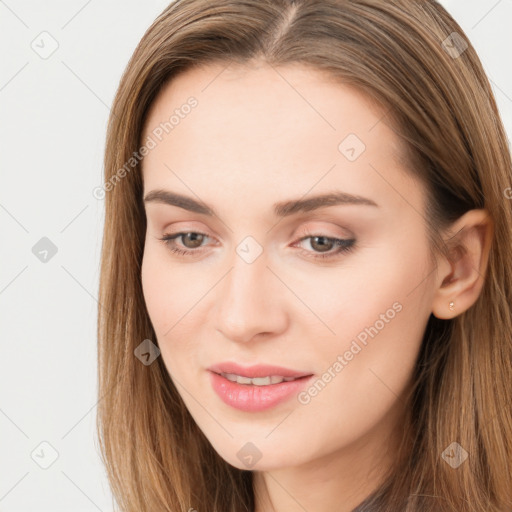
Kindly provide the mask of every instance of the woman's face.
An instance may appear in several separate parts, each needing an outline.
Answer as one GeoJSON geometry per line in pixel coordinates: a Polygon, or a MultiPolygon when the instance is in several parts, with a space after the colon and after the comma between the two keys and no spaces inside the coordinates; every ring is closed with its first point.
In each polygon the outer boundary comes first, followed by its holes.
{"type": "Polygon", "coordinates": [[[296,466],[344,454],[354,457],[366,448],[375,460],[388,435],[400,436],[401,395],[409,383],[432,306],[435,272],[430,264],[425,224],[423,186],[406,173],[397,136],[385,123],[384,114],[353,89],[337,84],[315,71],[297,66],[282,68],[209,65],[181,74],[165,87],[152,106],[146,122],[143,141],[147,148],[143,169],[147,230],[142,267],[142,283],[146,304],[165,366],[194,420],[216,450],[229,463],[241,469],[263,470],[296,466]],[[259,364],[283,367],[302,379],[277,383],[281,379],[233,382],[211,371],[251,376],[286,377],[286,371],[262,368],[259,374],[246,369],[259,364]],[[243,368],[221,367],[224,363],[236,363],[243,368]],[[320,201],[315,198],[326,195],[333,197],[320,201]]]}

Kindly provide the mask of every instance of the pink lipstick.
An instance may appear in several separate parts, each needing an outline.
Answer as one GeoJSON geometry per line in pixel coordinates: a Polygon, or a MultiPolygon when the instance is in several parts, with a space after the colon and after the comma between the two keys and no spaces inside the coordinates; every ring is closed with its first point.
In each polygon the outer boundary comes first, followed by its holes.
{"type": "Polygon", "coordinates": [[[211,383],[214,390],[224,403],[242,411],[255,412],[266,410],[287,400],[298,393],[310,380],[313,374],[309,372],[298,371],[278,366],[264,365],[257,365],[249,367],[244,367],[234,363],[226,362],[209,367],[211,383]]]}

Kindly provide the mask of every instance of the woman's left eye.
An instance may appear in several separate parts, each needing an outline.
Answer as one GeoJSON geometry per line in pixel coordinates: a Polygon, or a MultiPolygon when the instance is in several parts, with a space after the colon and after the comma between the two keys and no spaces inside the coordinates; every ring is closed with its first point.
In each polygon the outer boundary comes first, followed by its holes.
{"type": "MultiPolygon", "coordinates": [[[[301,238],[298,243],[310,239],[309,243],[311,247],[318,246],[321,248],[320,254],[316,253],[312,258],[321,259],[335,258],[336,257],[353,250],[355,246],[355,239],[342,239],[320,235],[308,235],[301,238]]],[[[311,253],[311,251],[307,251],[305,252],[311,253]]]]}
{"type": "MultiPolygon", "coordinates": [[[[324,259],[333,258],[354,249],[355,243],[355,239],[342,239],[320,235],[314,235],[310,234],[303,237],[293,245],[299,244],[305,240],[311,239],[310,245],[320,247],[320,253],[314,251],[303,250],[300,252],[307,253],[307,257],[315,259],[324,259]],[[317,254],[311,255],[313,251],[317,254]]],[[[208,235],[198,232],[181,232],[170,235],[164,235],[160,240],[174,253],[185,256],[192,255],[197,255],[203,251],[197,248],[200,248],[204,240],[210,238],[208,235]],[[191,244],[192,247],[179,248],[176,244],[176,239],[181,239],[181,243],[191,244]]]]}

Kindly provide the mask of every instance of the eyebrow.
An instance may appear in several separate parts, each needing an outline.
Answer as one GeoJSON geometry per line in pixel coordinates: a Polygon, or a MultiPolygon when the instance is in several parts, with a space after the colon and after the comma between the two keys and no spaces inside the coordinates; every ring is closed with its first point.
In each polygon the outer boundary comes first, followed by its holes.
{"type": "MultiPolygon", "coordinates": [[[[377,203],[370,199],[360,196],[354,195],[339,191],[334,191],[329,193],[313,196],[306,199],[293,199],[273,204],[274,215],[278,217],[284,217],[293,215],[299,213],[304,213],[326,207],[340,205],[364,205],[378,207],[377,203]]],[[[210,206],[204,203],[197,201],[193,198],[163,189],[156,189],[148,193],[144,198],[144,203],[154,202],[174,206],[196,213],[208,216],[217,216],[214,209],[210,206]]]]}

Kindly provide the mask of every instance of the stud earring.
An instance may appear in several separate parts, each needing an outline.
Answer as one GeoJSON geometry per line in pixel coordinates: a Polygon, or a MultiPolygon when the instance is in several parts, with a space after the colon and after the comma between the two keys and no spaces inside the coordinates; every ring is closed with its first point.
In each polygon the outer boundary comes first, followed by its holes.
{"type": "Polygon", "coordinates": [[[452,300],[449,305],[450,310],[453,311],[454,309],[454,303],[452,300]]]}

